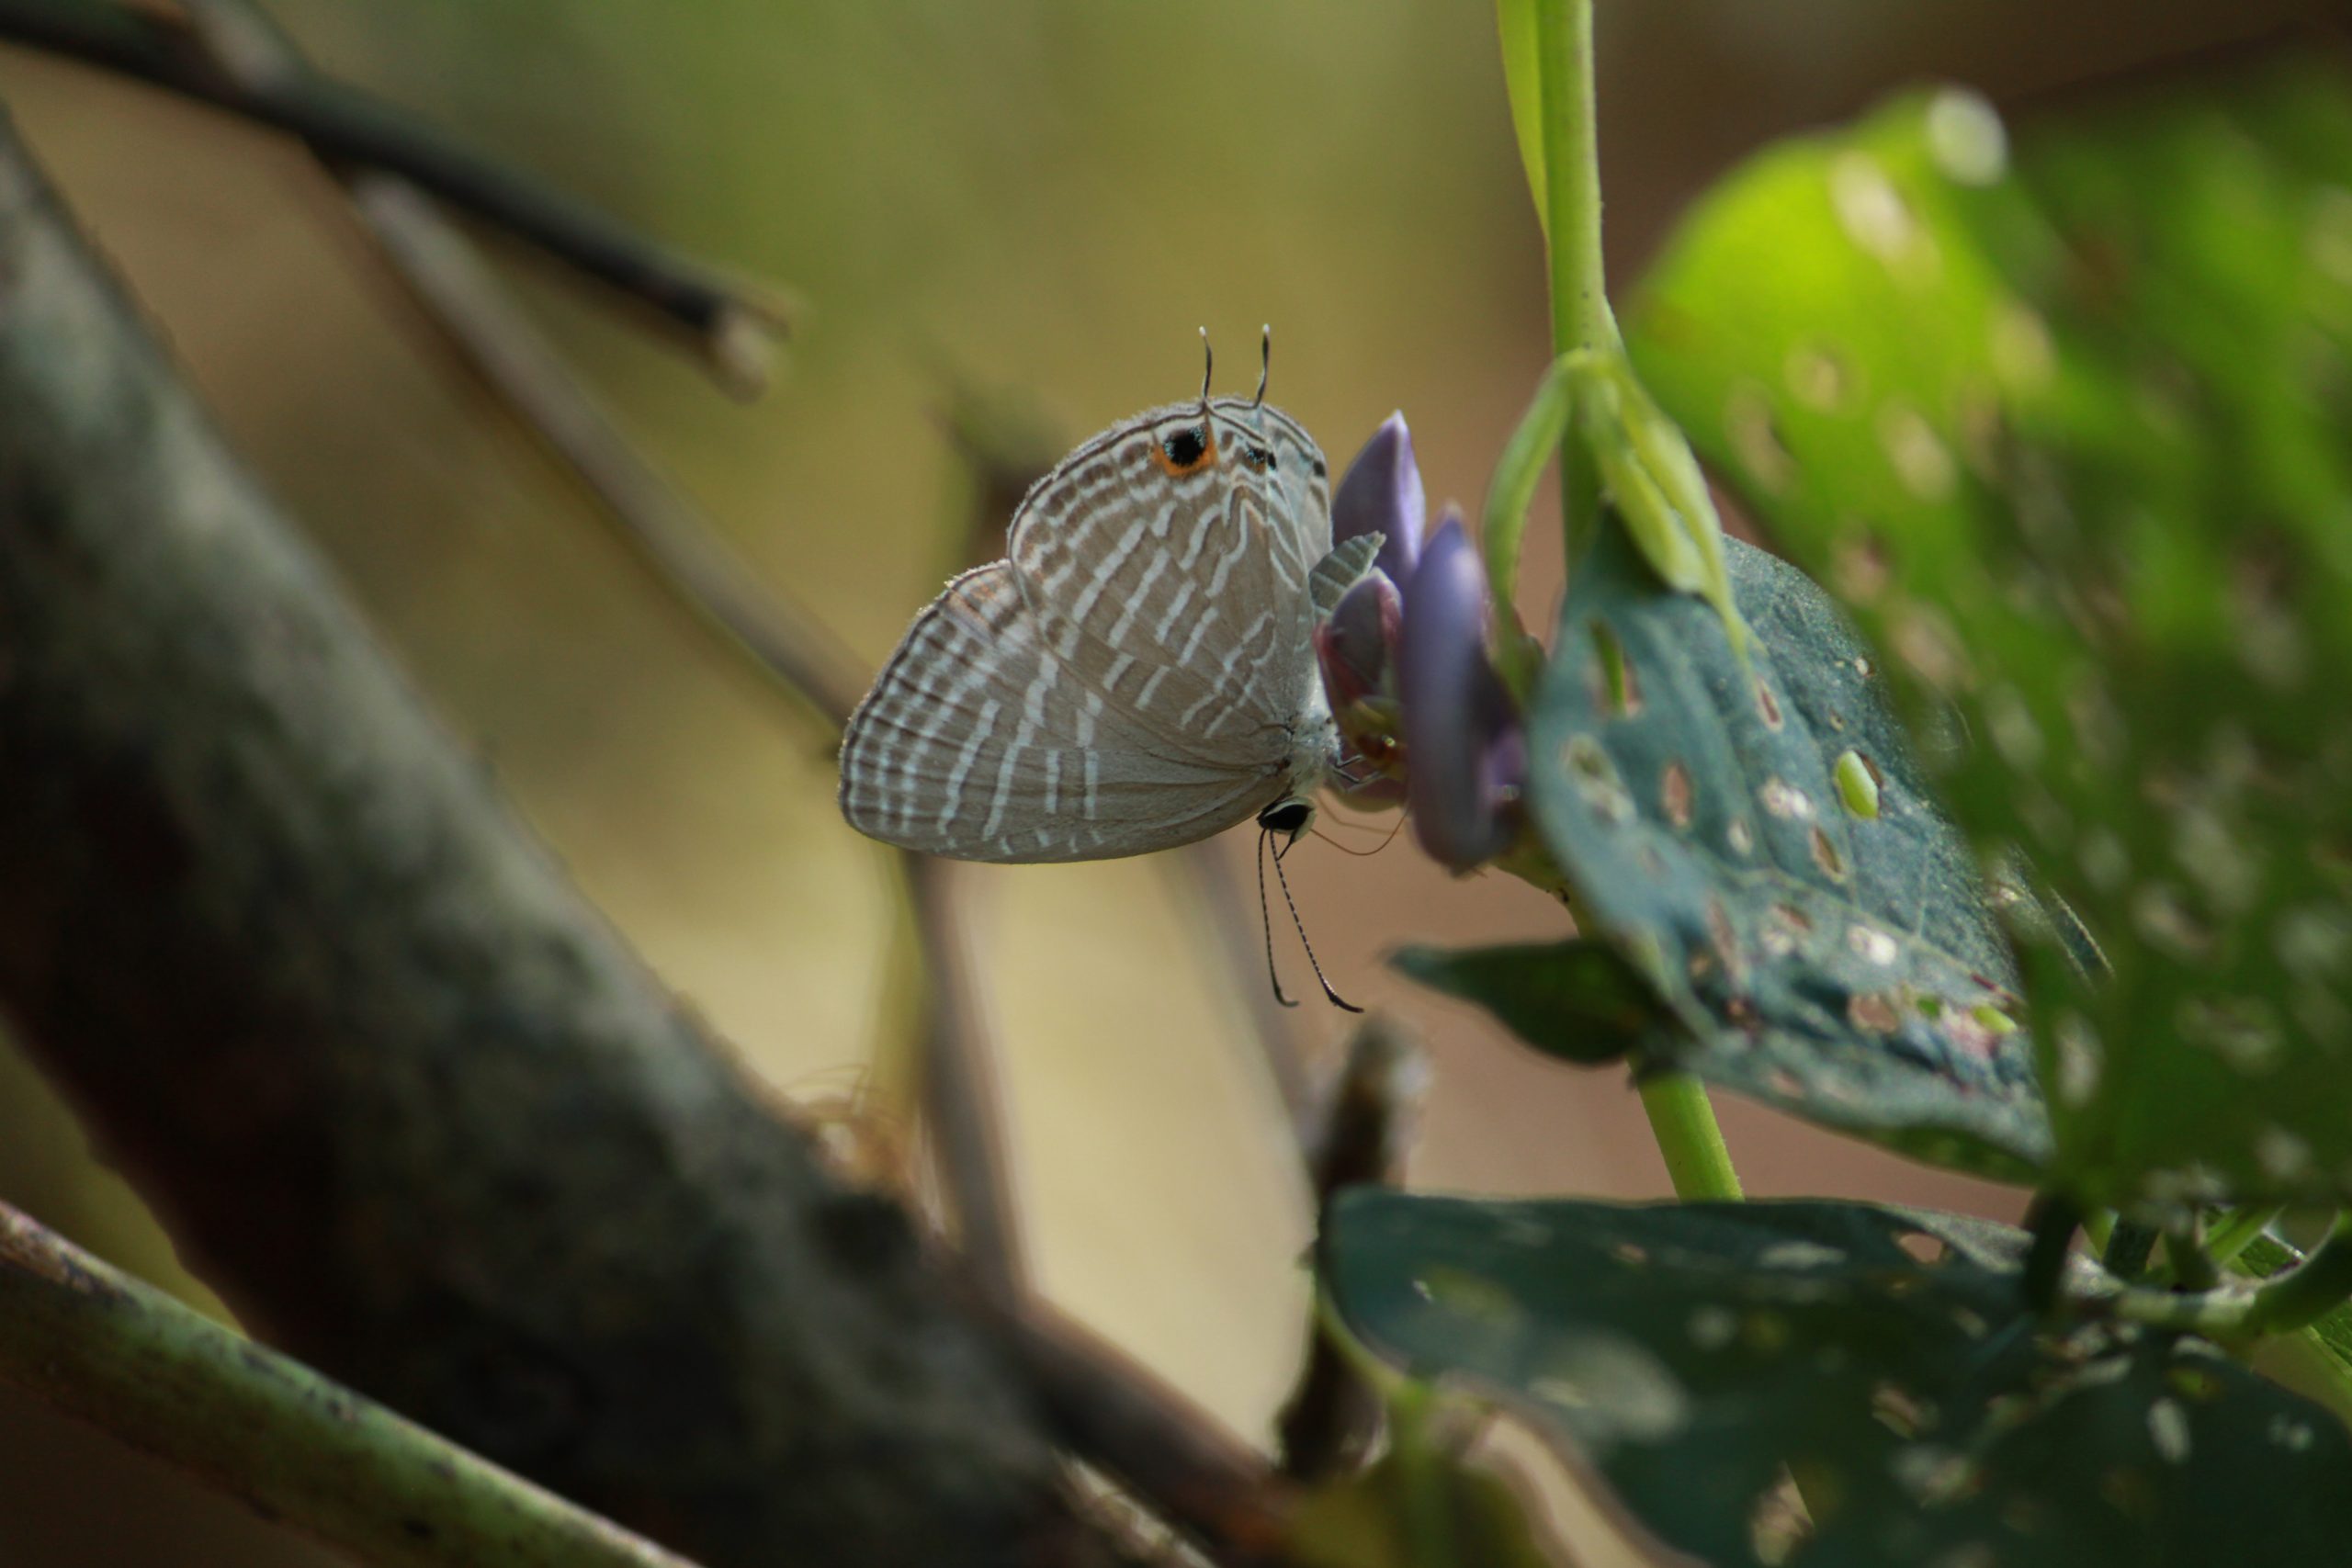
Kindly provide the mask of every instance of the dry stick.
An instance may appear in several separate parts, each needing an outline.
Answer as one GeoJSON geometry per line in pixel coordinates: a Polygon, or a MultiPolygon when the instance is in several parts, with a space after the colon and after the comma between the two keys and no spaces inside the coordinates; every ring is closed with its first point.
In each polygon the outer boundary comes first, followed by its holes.
{"type": "Polygon", "coordinates": [[[923,1034],[927,1046],[922,1083],[923,1107],[934,1131],[938,1156],[958,1222],[960,1245],[976,1285],[1000,1312],[1015,1311],[1027,1293],[1027,1279],[1002,1107],[1007,1104],[998,1073],[998,1054],[983,1021],[985,1007],[966,922],[960,919],[955,863],[903,852],[899,857],[910,897],[918,939],[929,958],[923,1034]]]}
{"type": "Polygon", "coordinates": [[[1297,1492],[1269,1473],[1262,1459],[1177,1391],[1086,1329],[1034,1302],[1001,1314],[1001,1325],[1041,1395],[1060,1439],[1154,1506],[1179,1533],[1225,1568],[1252,1568],[1295,1561],[1285,1551],[1297,1492]]]}
{"type": "Polygon", "coordinates": [[[492,1562],[520,1568],[693,1568],[684,1559],[572,1504],[290,1360],[255,1345],[93,1257],[0,1202],[0,1380],[369,1563],[390,1568],[442,1568],[492,1562]]]}
{"type": "Polygon", "coordinates": [[[353,201],[387,260],[474,373],[533,430],[593,493],[605,513],[673,598],[767,675],[815,707],[832,729],[844,725],[863,689],[853,658],[803,610],[758,585],[743,561],[721,543],[716,531],[634,448],[539,332],[515,312],[469,240],[417,187],[388,175],[357,173],[345,180],[353,201]]]}
{"type": "Polygon", "coordinates": [[[419,118],[301,68],[287,68],[241,46],[263,31],[243,28],[226,51],[173,18],[98,0],[0,0],[0,38],[121,73],[302,138],[323,158],[392,173],[644,306],[689,336],[714,374],[729,390],[747,397],[764,388],[768,337],[786,329],[789,307],[782,298],[659,247],[595,209],[450,137],[419,118]]]}
{"type": "MultiPolygon", "coordinates": [[[[1308,1156],[1319,1217],[1340,1188],[1363,1183],[1389,1184],[1398,1179],[1429,1078],[1428,1062],[1417,1043],[1396,1024],[1375,1016],[1357,1029],[1322,1122],[1322,1135],[1308,1156]]],[[[1311,1325],[1308,1358],[1278,1424],[1284,1474],[1310,1482],[1348,1470],[1368,1454],[1382,1415],[1378,1398],[1317,1323],[1311,1325]]]]}

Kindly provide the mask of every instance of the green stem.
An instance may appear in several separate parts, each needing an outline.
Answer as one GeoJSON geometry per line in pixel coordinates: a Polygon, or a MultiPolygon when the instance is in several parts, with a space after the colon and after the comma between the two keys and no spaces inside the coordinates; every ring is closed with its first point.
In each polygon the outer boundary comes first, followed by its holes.
{"type": "MultiPolygon", "coordinates": [[[[1622,356],[1623,341],[1608,300],[1602,247],[1593,39],[1593,0],[1533,0],[1555,364],[1528,422],[1541,428],[1556,424],[1562,490],[1562,517],[1568,565],[1573,572],[1598,531],[1600,500],[1600,468],[1590,445],[1574,430],[1573,379],[1576,367],[1595,352],[1622,356]]],[[[1643,1078],[1639,1093],[1678,1195],[1687,1200],[1739,1199],[1743,1193],[1702,1084],[1687,1073],[1668,1072],[1643,1078]]],[[[1507,537],[1489,539],[1489,573],[1504,592],[1516,586],[1517,529],[1525,509],[1506,494],[1498,509],[1511,513],[1507,537]]],[[[1509,475],[1532,473],[1528,453],[1506,454],[1509,475]]]]}
{"type": "Polygon", "coordinates": [[[2137,1280],[2147,1269],[2158,1235],[2155,1228],[2118,1218],[2101,1249],[2103,1266],[2107,1271],[2126,1283],[2137,1280]]]}
{"type": "Polygon", "coordinates": [[[1592,0],[1537,0],[1538,58],[1544,148],[1555,354],[1623,346],[1606,296],[1601,244],[1601,210],[1592,39],[1592,0]]]}
{"type": "Polygon", "coordinates": [[[2219,1268],[2228,1268],[2256,1237],[2263,1234],[2284,1211],[2286,1205],[2255,1205],[2239,1208],[2223,1216],[2214,1226],[2205,1248],[2208,1258],[2219,1268]]]}
{"type": "Polygon", "coordinates": [[[2189,1223],[2166,1231],[2164,1239],[2173,1288],[2191,1292],[2211,1291],[2221,1283],[2221,1271],[2204,1247],[2202,1218],[2192,1217],[2189,1223]]]}
{"type": "Polygon", "coordinates": [[[1639,1085],[1640,1097],[1678,1196],[1687,1201],[1742,1199],[1744,1194],[1702,1083],[1688,1072],[1661,1072],[1645,1077],[1639,1085]]]}
{"type": "Polygon", "coordinates": [[[2198,1293],[2129,1287],[2098,1304],[2105,1315],[2132,1322],[2193,1331],[2217,1339],[2242,1342],[2304,1328],[2352,1299],[2352,1212],[2341,1213],[2325,1241],[2310,1257],[2249,1290],[2240,1280],[2198,1293]]]}
{"type": "Polygon", "coordinates": [[[1507,623],[1498,662],[1512,692],[1523,706],[1530,701],[1543,651],[1526,635],[1516,610],[1517,580],[1525,523],[1544,470],[1567,438],[1575,413],[1577,374],[1588,355],[1577,355],[1555,359],[1542,379],[1528,408],[1499,457],[1489,484],[1481,528],[1487,574],[1494,599],[1507,623]]]}
{"type": "Polygon", "coordinates": [[[2328,1236],[2303,1263],[2270,1280],[2256,1291],[2242,1325],[2247,1336],[2276,1334],[2305,1326],[2352,1297],[2352,1211],[2339,1214],[2328,1236]]]}
{"type": "MultiPolygon", "coordinates": [[[[1536,0],[1537,51],[1544,163],[1554,350],[1556,357],[1580,350],[1621,350],[1623,343],[1607,299],[1601,243],[1601,214],[1592,36],[1592,0],[1536,0]]],[[[1571,570],[1589,544],[1598,522],[1600,488],[1596,463],[1585,442],[1570,439],[1560,447],[1564,525],[1571,570]]]]}
{"type": "Polygon", "coordinates": [[[81,1251],[17,1212],[0,1203],[0,1383],[21,1389],[371,1564],[404,1568],[492,1562],[520,1568],[691,1568],[681,1559],[228,1330],[81,1251]]]}

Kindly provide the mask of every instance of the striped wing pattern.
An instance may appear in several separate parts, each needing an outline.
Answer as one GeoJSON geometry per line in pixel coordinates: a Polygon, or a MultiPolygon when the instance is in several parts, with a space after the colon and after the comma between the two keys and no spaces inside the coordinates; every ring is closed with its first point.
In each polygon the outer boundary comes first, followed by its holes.
{"type": "Polygon", "coordinates": [[[1228,463],[1172,476],[1152,460],[1167,422],[1200,419],[1198,407],[1143,415],[1082,446],[1034,489],[1013,521],[1007,559],[959,576],[916,622],[851,722],[842,754],[842,807],[854,828],[888,843],[951,857],[1004,862],[1068,861],[1138,853],[1210,837],[1288,793],[1297,728],[1317,694],[1309,580],[1329,544],[1328,498],[1312,443],[1284,415],[1227,401],[1214,406],[1220,427],[1237,408],[1257,420],[1227,434],[1276,453],[1270,472],[1239,479],[1228,463]]]}
{"type": "MultiPolygon", "coordinates": [[[[1313,612],[1307,592],[1309,573],[1329,546],[1328,501],[1311,513],[1282,483],[1288,476],[1278,454],[1271,485],[1238,483],[1222,464],[1188,476],[1170,479],[1151,462],[1151,430],[1197,423],[1197,410],[1175,408],[1146,426],[1146,439],[1114,439],[1082,446],[1023,507],[1012,530],[1008,550],[1033,608],[1051,625],[1055,653],[1083,669],[1107,697],[1128,708],[1171,750],[1193,750],[1238,761],[1287,759],[1285,727],[1298,718],[1316,673],[1308,650],[1313,612]]],[[[1308,483],[1306,463],[1295,459],[1289,468],[1308,483]]]]}

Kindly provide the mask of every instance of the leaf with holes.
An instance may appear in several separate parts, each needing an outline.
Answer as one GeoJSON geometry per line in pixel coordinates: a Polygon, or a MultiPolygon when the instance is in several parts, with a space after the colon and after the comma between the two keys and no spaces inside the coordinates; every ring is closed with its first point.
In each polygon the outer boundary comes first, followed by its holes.
{"type": "Polygon", "coordinates": [[[1573,940],[1564,942],[1453,951],[1414,946],[1397,952],[1390,962],[1403,973],[1441,992],[1480,1004],[1534,1050],[1581,1065],[1612,1063],[1639,1048],[1668,1049],[1672,1024],[1647,984],[1615,951],[1594,942],[1573,940]]]}
{"type": "Polygon", "coordinates": [[[2233,1363],[2208,1344],[2114,1325],[2046,1334],[2020,1313],[2024,1233],[1975,1220],[1828,1201],[1672,1205],[1476,1201],[1357,1190],[1340,1197],[1320,1244],[1322,1278],[1346,1325],[1376,1353],[1419,1378],[1459,1380],[1536,1420],[1595,1464],[1635,1516],[1668,1544],[1717,1567],[1872,1568],[1915,1563],[2073,1568],[2090,1563],[2303,1562],[2352,1533],[2352,1435],[2324,1410],[2233,1363]]]}
{"type": "Polygon", "coordinates": [[[2052,1179],[2089,1202],[2211,1196],[2335,1202],[2352,1197],[2352,736],[2342,709],[2352,678],[2352,89],[2339,63],[2301,60],[2134,95],[2019,131],[2013,150],[1989,107],[1958,93],[1903,101],[1851,130],[1788,144],[1758,159],[1702,203],[1650,278],[1631,326],[1644,378],[1784,547],[1852,602],[1913,714],[1955,705],[1980,745],[1954,752],[1939,784],[1980,844],[2020,846],[2105,943],[2113,982],[2088,980],[2029,931],[2020,940],[2059,1150],[2052,1179]]]}
{"type": "Polygon", "coordinates": [[[2033,1180],[2049,1148],[2030,1047],[2016,1025],[2016,976],[1970,852],[1930,801],[1870,660],[1826,595],[1794,569],[1747,546],[1729,544],[1734,594],[1753,635],[1745,661],[1733,650],[1713,609],[1657,582],[1611,517],[1574,575],[1530,722],[1532,815],[1593,928],[1648,978],[1682,1028],[1655,1054],[1730,1088],[1917,1156],[2007,1179],[2033,1180]]]}

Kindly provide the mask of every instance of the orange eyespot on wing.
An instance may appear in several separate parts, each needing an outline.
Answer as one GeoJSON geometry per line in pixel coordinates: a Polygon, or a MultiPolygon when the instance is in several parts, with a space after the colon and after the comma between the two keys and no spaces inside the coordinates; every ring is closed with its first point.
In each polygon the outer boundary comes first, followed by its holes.
{"type": "Polygon", "coordinates": [[[1217,448],[1214,432],[1205,423],[1182,426],[1159,439],[1147,448],[1152,460],[1166,475],[1178,478],[1196,473],[1216,460],[1217,448]]]}

